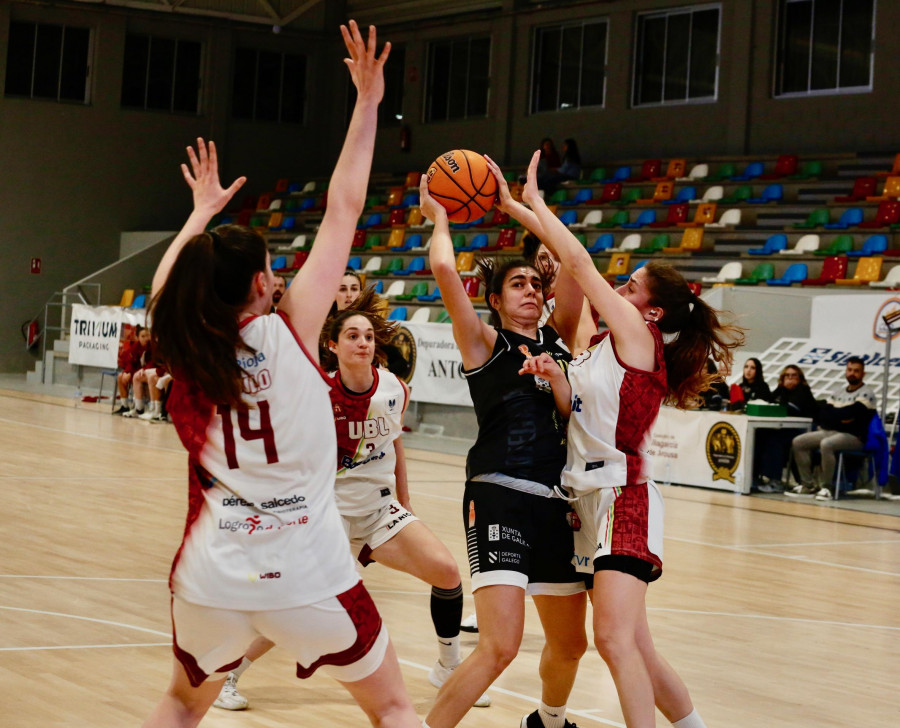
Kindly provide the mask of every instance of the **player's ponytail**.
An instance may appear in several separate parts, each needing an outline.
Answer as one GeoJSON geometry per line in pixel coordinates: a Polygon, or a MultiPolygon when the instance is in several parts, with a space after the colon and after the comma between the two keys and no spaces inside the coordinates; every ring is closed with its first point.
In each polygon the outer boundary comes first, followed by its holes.
{"type": "Polygon", "coordinates": [[[213,403],[246,409],[241,398],[243,370],[238,364],[236,355],[239,350],[255,353],[241,338],[237,315],[248,299],[253,278],[257,273],[266,269],[266,245],[261,236],[252,230],[238,226],[222,226],[196,236],[185,244],[173,265],[165,284],[151,302],[152,338],[154,350],[174,376],[197,385],[213,403]]]}
{"type": "Polygon", "coordinates": [[[661,332],[669,335],[669,340],[664,346],[668,390],[666,402],[682,409],[695,403],[700,393],[708,388],[717,375],[708,371],[707,363],[710,357],[728,370],[733,358],[732,349],[742,346],[745,340],[742,327],[722,321],[723,313],[710,306],[691,291],[685,278],[671,266],[652,261],[645,266],[647,285],[650,295],[650,305],[662,307],[664,314],[657,324],[661,332]]]}

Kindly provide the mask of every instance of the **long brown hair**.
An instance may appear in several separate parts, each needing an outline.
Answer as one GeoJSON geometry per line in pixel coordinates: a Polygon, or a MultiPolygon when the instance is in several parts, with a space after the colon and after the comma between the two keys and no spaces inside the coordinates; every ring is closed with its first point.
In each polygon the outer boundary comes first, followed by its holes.
{"type": "Polygon", "coordinates": [[[663,334],[678,334],[664,345],[668,389],[666,402],[680,408],[687,408],[696,402],[700,393],[709,388],[711,383],[721,377],[707,371],[707,361],[710,357],[728,370],[732,362],[734,349],[744,345],[744,330],[739,326],[720,320],[721,313],[693,294],[684,276],[671,266],[654,261],[645,264],[647,288],[650,294],[649,305],[662,307],[664,314],[656,324],[663,334]]]}
{"type": "Polygon", "coordinates": [[[337,341],[346,320],[355,315],[362,315],[372,324],[375,343],[375,364],[385,365],[388,360],[383,348],[390,343],[397,331],[398,325],[385,319],[384,314],[386,309],[385,300],[375,292],[374,286],[368,286],[349,307],[328,318],[323,327],[319,340],[319,349],[321,365],[325,371],[336,371],[339,364],[336,354],[327,346],[329,341],[337,341]]]}
{"type": "Polygon", "coordinates": [[[196,384],[214,404],[226,404],[239,409],[248,408],[241,398],[243,371],[237,360],[237,353],[242,350],[250,354],[257,353],[240,336],[238,314],[248,298],[252,281],[257,273],[266,269],[267,248],[264,239],[252,229],[234,225],[224,225],[189,239],[181,250],[164,285],[150,303],[151,337],[154,350],[174,376],[196,384]]]}

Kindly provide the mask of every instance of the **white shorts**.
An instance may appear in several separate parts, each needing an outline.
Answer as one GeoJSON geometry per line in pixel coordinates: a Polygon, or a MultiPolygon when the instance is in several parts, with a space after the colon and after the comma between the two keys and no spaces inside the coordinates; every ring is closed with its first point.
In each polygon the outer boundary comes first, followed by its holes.
{"type": "Polygon", "coordinates": [[[580,495],[573,504],[581,522],[581,529],[575,532],[575,556],[573,562],[579,571],[590,573],[607,568],[633,573],[644,581],[653,581],[661,575],[663,554],[664,505],[661,493],[653,480],[645,484],[612,488],[603,488],[580,495]],[[639,568],[636,573],[630,567],[621,568],[621,564],[632,559],[647,563],[647,571],[639,568]],[[602,564],[603,557],[616,557],[602,564]]]}
{"type": "Polygon", "coordinates": [[[362,515],[342,515],[343,524],[351,545],[351,552],[357,555],[357,559],[364,567],[374,561],[371,557],[372,551],[387,542],[409,524],[419,520],[414,514],[405,509],[397,500],[393,500],[373,513],[362,515]]]}
{"type": "Polygon", "coordinates": [[[371,675],[382,663],[389,641],[388,633],[369,594],[360,582],[346,592],[314,604],[290,609],[267,611],[242,611],[200,606],[172,596],[173,650],[195,688],[210,676],[222,677],[239,665],[250,644],[259,636],[264,636],[288,652],[297,663],[297,675],[301,678],[309,677],[320,667],[330,676],[342,682],[355,682],[371,675]]]}

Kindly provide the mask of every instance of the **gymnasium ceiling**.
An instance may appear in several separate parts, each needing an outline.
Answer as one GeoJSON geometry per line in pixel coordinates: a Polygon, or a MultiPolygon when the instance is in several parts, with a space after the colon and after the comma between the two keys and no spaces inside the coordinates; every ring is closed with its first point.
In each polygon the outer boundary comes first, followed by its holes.
{"type": "MultiPolygon", "coordinates": [[[[324,3],[333,3],[339,0],[70,0],[76,3],[98,6],[109,6],[168,14],[213,17],[247,23],[298,29],[310,27],[311,18],[309,13],[324,3]]],[[[345,0],[346,16],[355,18],[361,23],[389,24],[480,11],[500,10],[511,2],[502,0],[345,0]]],[[[524,4],[531,4],[535,0],[524,0],[524,4]]]]}

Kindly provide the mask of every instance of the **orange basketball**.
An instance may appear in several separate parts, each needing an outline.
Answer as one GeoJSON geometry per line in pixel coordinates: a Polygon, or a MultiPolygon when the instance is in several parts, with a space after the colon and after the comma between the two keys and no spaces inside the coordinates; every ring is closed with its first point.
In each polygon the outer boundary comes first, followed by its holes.
{"type": "Polygon", "coordinates": [[[498,191],[497,183],[484,158],[481,154],[468,150],[452,150],[439,156],[427,171],[427,183],[430,195],[446,209],[451,222],[463,223],[473,221],[482,217],[493,207],[498,191]]]}

